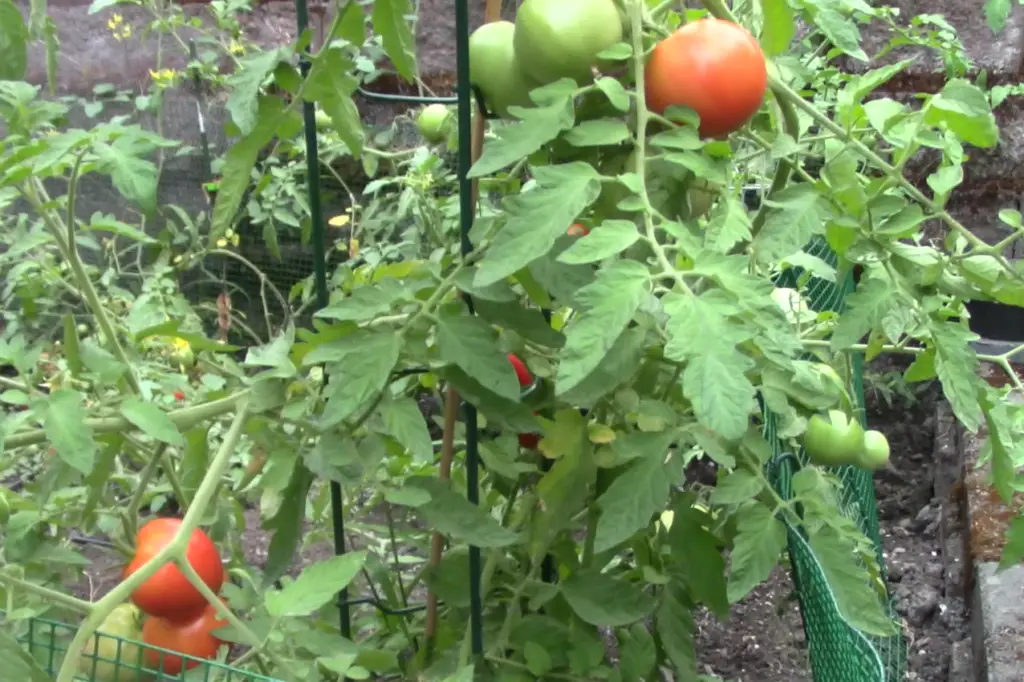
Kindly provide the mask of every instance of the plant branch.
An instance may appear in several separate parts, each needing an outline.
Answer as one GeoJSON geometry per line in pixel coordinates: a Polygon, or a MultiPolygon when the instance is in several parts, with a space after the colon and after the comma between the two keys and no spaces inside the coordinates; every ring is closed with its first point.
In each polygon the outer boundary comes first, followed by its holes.
{"type": "Polygon", "coordinates": [[[4,584],[10,593],[12,588],[16,588],[42,598],[48,602],[62,606],[81,613],[89,613],[93,606],[90,602],[26,581],[13,575],[6,570],[0,570],[0,584],[4,584]]]}

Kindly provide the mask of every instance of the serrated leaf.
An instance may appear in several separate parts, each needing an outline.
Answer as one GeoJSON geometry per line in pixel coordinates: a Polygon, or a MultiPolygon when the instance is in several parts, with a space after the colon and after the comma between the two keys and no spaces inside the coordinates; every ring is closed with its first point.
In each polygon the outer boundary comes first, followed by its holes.
{"type": "Polygon", "coordinates": [[[727,253],[738,243],[749,240],[751,236],[751,220],[744,206],[732,196],[723,197],[719,209],[714,213],[705,230],[704,245],[707,249],[721,253],[727,253]]]}
{"type": "Polygon", "coordinates": [[[366,551],[355,551],[320,561],[306,568],[295,580],[279,590],[271,590],[266,593],[265,600],[268,613],[274,618],[289,617],[304,617],[312,614],[329,603],[341,590],[347,587],[363,566],[367,557],[366,551]]]}
{"type": "Polygon", "coordinates": [[[376,0],[373,4],[372,20],[374,33],[381,36],[384,49],[388,57],[399,73],[407,82],[413,82],[415,74],[415,38],[406,17],[410,12],[409,0],[376,0]]]}
{"type": "Polygon", "coordinates": [[[626,631],[619,631],[619,666],[622,672],[622,682],[639,682],[650,679],[657,663],[657,650],[653,637],[644,625],[639,623],[635,623],[626,631]]]}
{"type": "Polygon", "coordinates": [[[1012,5],[1011,0],[986,0],[984,7],[984,12],[987,24],[994,33],[999,33],[1004,28],[1010,16],[1012,5]]]}
{"type": "Polygon", "coordinates": [[[624,122],[616,119],[596,119],[582,122],[567,133],[564,138],[569,144],[579,147],[608,146],[618,144],[631,137],[629,130],[624,122]]]}
{"type": "Polygon", "coordinates": [[[704,526],[711,521],[710,515],[688,506],[677,505],[674,511],[668,542],[672,550],[676,565],[673,572],[673,578],[677,574],[686,585],[689,594],[695,602],[704,604],[717,616],[723,620],[729,616],[729,606],[724,557],[717,537],[704,526]]]}
{"type": "Polygon", "coordinates": [[[514,369],[505,354],[498,349],[498,332],[478,317],[457,313],[439,316],[437,326],[437,343],[440,356],[443,361],[460,367],[464,372],[499,396],[509,400],[519,400],[520,388],[514,369]]]}
{"type": "Polygon", "coordinates": [[[756,393],[755,388],[744,373],[754,365],[749,358],[734,348],[723,347],[693,356],[682,375],[683,394],[691,401],[696,417],[700,423],[724,438],[734,440],[743,436],[746,432],[756,393]]]}
{"type": "Polygon", "coordinates": [[[583,210],[597,199],[600,193],[599,176],[589,164],[575,162],[556,166],[540,167],[535,170],[536,180],[540,187],[505,199],[504,206],[508,220],[497,234],[478,268],[473,284],[479,287],[487,286],[512,275],[532,262],[548,253],[557,239],[565,234],[567,229],[583,210]]]}
{"type": "Polygon", "coordinates": [[[979,363],[975,350],[971,347],[970,342],[980,337],[959,323],[947,322],[945,323],[933,323],[930,328],[932,346],[935,350],[934,363],[935,371],[941,383],[944,394],[957,418],[966,429],[975,433],[982,423],[982,411],[978,401],[979,392],[985,386],[977,373],[979,363]]]}
{"type": "Polygon", "coordinates": [[[602,513],[599,518],[594,545],[595,552],[604,552],[625,541],[636,532],[649,524],[653,516],[663,510],[668,502],[671,482],[664,465],[665,451],[644,453],[642,457],[630,465],[629,469],[617,477],[597,501],[602,513]]]}
{"type": "Polygon", "coordinates": [[[999,142],[999,128],[985,93],[977,86],[965,80],[955,79],[946,83],[942,90],[930,99],[925,108],[924,122],[931,125],[943,124],[965,142],[978,148],[992,148],[999,142]]]}
{"type": "Polygon", "coordinates": [[[791,185],[763,201],[771,208],[759,233],[753,241],[753,247],[760,262],[772,263],[803,248],[814,236],[824,234],[827,222],[825,218],[826,207],[821,196],[810,184],[803,183],[791,185]]]}
{"type": "Polygon", "coordinates": [[[496,132],[496,139],[488,139],[484,145],[481,156],[473,166],[468,174],[470,178],[484,177],[504,168],[535,152],[556,138],[562,131],[570,129],[574,122],[572,109],[568,97],[548,106],[526,109],[518,114],[522,119],[517,123],[499,128],[496,132]]]}
{"type": "Polygon", "coordinates": [[[94,467],[97,448],[91,429],[85,424],[86,413],[83,405],[84,397],[73,389],[62,388],[51,393],[46,401],[42,421],[48,440],[59,456],[65,463],[84,474],[90,473],[94,467]]]}
{"type": "Polygon", "coordinates": [[[761,44],[767,56],[777,56],[787,50],[795,34],[796,28],[793,13],[787,0],[761,0],[764,23],[761,38],[761,44]]]}
{"type": "Polygon", "coordinates": [[[828,525],[809,536],[809,543],[817,561],[825,575],[839,611],[848,624],[868,634],[881,637],[893,635],[897,630],[895,624],[886,614],[878,594],[873,588],[869,573],[856,559],[856,543],[828,525]]]}
{"type": "Polygon", "coordinates": [[[377,331],[361,330],[342,338],[317,347],[305,357],[304,364],[327,362],[330,381],[326,390],[327,404],[322,418],[325,426],[334,425],[350,416],[383,389],[393,368],[397,362],[401,348],[401,338],[396,331],[377,331]]]}
{"type": "Polygon", "coordinates": [[[417,509],[425,515],[431,528],[460,542],[483,548],[493,548],[504,547],[514,544],[518,538],[514,532],[501,526],[489,513],[453,490],[449,485],[440,480],[419,478],[409,481],[409,485],[423,488],[430,494],[431,500],[417,509]]]}
{"type": "Polygon", "coordinates": [[[579,264],[596,262],[621,253],[636,242],[640,236],[635,224],[629,221],[621,220],[606,220],[592,230],[589,234],[578,239],[570,246],[558,255],[557,261],[568,264],[579,264]]]}
{"type": "Polygon", "coordinates": [[[226,107],[236,125],[243,136],[251,134],[256,126],[259,115],[259,95],[264,82],[277,65],[286,56],[287,51],[280,49],[258,51],[240,58],[239,65],[229,77],[227,82],[229,94],[226,107]]]}
{"type": "Polygon", "coordinates": [[[552,328],[540,310],[536,308],[525,308],[518,302],[495,302],[473,297],[476,315],[493,324],[514,331],[526,340],[555,350],[564,346],[565,338],[562,333],[552,328]]]}
{"type": "Polygon", "coordinates": [[[596,626],[613,627],[628,625],[650,615],[655,607],[654,598],[631,583],[593,570],[578,572],[570,576],[559,584],[559,590],[575,613],[584,621],[596,626]]]}
{"type": "Polygon", "coordinates": [[[765,479],[745,469],[736,469],[717,482],[711,498],[712,503],[716,505],[738,505],[751,500],[765,488],[765,479]]]}
{"type": "MultiPolygon", "coordinates": [[[[325,48],[317,56],[306,80],[305,93],[306,100],[317,102],[330,118],[335,132],[356,158],[361,154],[364,140],[364,134],[360,114],[352,97],[359,83],[350,75],[354,67],[353,62],[346,58],[342,48],[325,48]]],[[[335,29],[342,25],[336,22],[335,29]]]]}
{"type": "Polygon", "coordinates": [[[432,443],[425,419],[415,400],[406,396],[385,402],[382,408],[384,423],[387,433],[407,449],[417,464],[428,463],[432,461],[434,452],[432,443]]]}
{"type": "Polygon", "coordinates": [[[741,508],[737,514],[737,524],[738,532],[734,539],[730,560],[731,568],[728,585],[728,594],[730,603],[737,603],[759,584],[767,579],[777,564],[781,553],[786,545],[787,535],[784,523],[775,517],[770,509],[759,503],[751,503],[741,508]]]}
{"type": "Polygon", "coordinates": [[[378,283],[365,285],[354,288],[348,296],[334,300],[326,307],[316,312],[314,317],[341,321],[366,322],[389,311],[394,303],[401,298],[404,292],[404,288],[393,280],[384,280],[378,283]]]}
{"type": "Polygon", "coordinates": [[[615,390],[637,372],[644,352],[645,332],[640,326],[632,329],[628,329],[617,339],[596,369],[574,388],[561,395],[566,402],[585,408],[591,407],[601,398],[615,390]]]}
{"type": "Polygon", "coordinates": [[[566,345],[562,350],[555,380],[557,395],[563,395],[577,386],[599,366],[649,293],[650,276],[643,264],[630,260],[618,260],[600,271],[595,281],[579,290],[575,297],[580,312],[566,331],[566,345]]]}
{"type": "Polygon", "coordinates": [[[182,435],[170,418],[168,414],[154,404],[133,396],[125,399],[120,408],[121,414],[130,422],[151,438],[175,446],[180,446],[185,443],[182,435]]]}
{"type": "Polygon", "coordinates": [[[862,279],[856,290],[846,297],[843,310],[831,337],[831,347],[835,350],[842,350],[860,342],[871,330],[880,326],[882,320],[897,301],[894,295],[894,289],[886,278],[879,276],[870,276],[862,279]]]}
{"type": "Polygon", "coordinates": [[[694,638],[695,626],[692,613],[693,609],[686,598],[685,592],[681,585],[670,583],[662,592],[655,618],[655,627],[665,652],[675,669],[677,680],[695,680],[697,673],[697,659],[694,638]]]}
{"type": "Polygon", "coordinates": [[[869,58],[860,45],[860,33],[859,29],[852,19],[847,17],[832,9],[821,9],[815,15],[814,22],[822,31],[832,44],[849,56],[864,62],[868,62],[869,58]]]}
{"type": "Polygon", "coordinates": [[[15,81],[20,81],[24,79],[28,62],[28,56],[27,47],[29,35],[21,11],[11,0],[0,0],[0,80],[15,81]]]}

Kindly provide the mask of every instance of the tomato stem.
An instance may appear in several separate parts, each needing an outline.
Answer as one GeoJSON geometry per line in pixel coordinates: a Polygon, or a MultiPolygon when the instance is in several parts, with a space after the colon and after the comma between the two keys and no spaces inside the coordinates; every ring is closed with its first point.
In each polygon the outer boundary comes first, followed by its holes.
{"type": "Polygon", "coordinates": [[[51,603],[59,605],[78,612],[88,614],[92,608],[92,604],[88,601],[77,598],[59,591],[53,590],[34,583],[23,580],[13,575],[6,570],[1,570],[0,575],[0,584],[6,585],[9,596],[12,592],[11,588],[13,587],[35,595],[51,603]]]}

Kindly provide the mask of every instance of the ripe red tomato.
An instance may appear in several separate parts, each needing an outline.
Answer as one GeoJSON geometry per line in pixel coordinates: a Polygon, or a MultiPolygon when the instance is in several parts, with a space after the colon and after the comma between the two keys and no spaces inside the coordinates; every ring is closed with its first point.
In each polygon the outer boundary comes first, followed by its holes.
{"type": "Polygon", "coordinates": [[[767,87],[767,70],[764,55],[756,39],[744,28],[734,23],[709,17],[686,24],[655,47],[645,68],[646,103],[650,110],[662,115],[670,105],[690,107],[700,116],[700,134],[704,137],[716,137],[733,132],[742,127],[760,109],[767,87]]]}
{"type": "Polygon", "coordinates": [[[537,448],[542,435],[535,433],[522,433],[518,435],[519,446],[525,449],[532,450],[537,448]]]}
{"type": "Polygon", "coordinates": [[[184,401],[185,397],[185,394],[181,391],[174,391],[174,396],[177,401],[184,401]]]}
{"type": "MultiPolygon", "coordinates": [[[[208,602],[175,565],[167,564],[162,567],[133,593],[132,600],[139,608],[149,615],[176,621],[188,621],[204,608],[208,602]]],[[[160,518],[150,521],[141,528],[136,537],[136,552],[132,560],[124,569],[123,577],[128,578],[170,543],[181,525],[181,520],[176,518],[160,518]]],[[[186,552],[189,563],[213,592],[218,593],[225,579],[224,568],[216,546],[202,530],[196,529],[189,541],[186,552]]]]}
{"type": "Polygon", "coordinates": [[[513,353],[509,353],[507,356],[515,371],[516,375],[521,387],[525,388],[529,386],[533,383],[533,376],[522,360],[513,353]]]}
{"type": "Polygon", "coordinates": [[[589,234],[590,230],[584,225],[579,223],[575,223],[569,227],[567,233],[571,236],[577,237],[581,236],[585,236],[589,234]]]}
{"type": "MultiPolygon", "coordinates": [[[[199,615],[188,621],[176,623],[166,619],[152,616],[148,617],[143,624],[142,635],[143,642],[151,646],[176,652],[199,659],[214,659],[222,642],[211,632],[228,624],[225,620],[218,618],[216,608],[209,604],[199,615]]],[[[181,657],[150,649],[145,649],[146,667],[172,675],[180,674],[183,668],[192,669],[201,664],[198,660],[185,660],[181,657]]]]}

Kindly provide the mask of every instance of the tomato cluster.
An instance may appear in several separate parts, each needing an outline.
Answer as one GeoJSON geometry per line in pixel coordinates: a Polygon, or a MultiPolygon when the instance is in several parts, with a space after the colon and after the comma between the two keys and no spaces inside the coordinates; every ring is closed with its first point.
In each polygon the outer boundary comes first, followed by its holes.
{"type": "Polygon", "coordinates": [[[849,418],[843,410],[830,410],[827,415],[815,414],[809,419],[803,442],[804,449],[811,462],[824,466],[835,467],[850,465],[870,470],[878,470],[886,467],[889,463],[890,447],[884,433],[872,430],[865,432],[858,420],[849,418]]]}
{"type": "MultiPolygon", "coordinates": [[[[174,675],[198,666],[199,660],[188,660],[156,649],[165,649],[197,659],[214,658],[221,642],[212,632],[227,624],[217,616],[217,610],[174,564],[165,564],[132,593],[132,601],[146,616],[141,629],[142,641],[154,648],[143,651],[146,667],[174,675]]],[[[169,545],[183,522],[176,518],[157,518],[145,524],[137,533],[135,554],[124,570],[123,577],[128,578],[169,545]]],[[[217,547],[202,530],[196,529],[186,545],[186,557],[189,564],[210,590],[217,594],[225,582],[225,572],[217,547]]]]}

